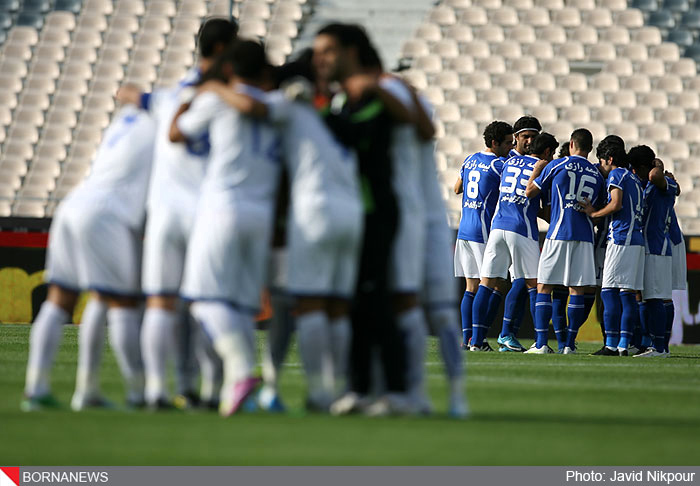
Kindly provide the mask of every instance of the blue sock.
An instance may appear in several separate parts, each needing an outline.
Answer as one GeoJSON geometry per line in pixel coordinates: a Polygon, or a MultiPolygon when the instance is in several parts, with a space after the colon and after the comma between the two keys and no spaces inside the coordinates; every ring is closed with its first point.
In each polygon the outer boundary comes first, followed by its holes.
{"type": "Polygon", "coordinates": [[[670,353],[669,345],[672,331],[673,323],[675,316],[675,312],[674,305],[672,301],[665,301],[664,305],[666,313],[666,322],[665,345],[665,351],[670,353]]]}
{"type": "Polygon", "coordinates": [[[621,322],[620,339],[618,346],[619,349],[628,349],[636,328],[638,327],[639,315],[635,292],[621,292],[620,297],[622,308],[621,322]]]}
{"type": "Polygon", "coordinates": [[[640,349],[648,348],[652,345],[651,332],[649,326],[649,320],[648,305],[646,301],[639,301],[638,305],[640,321],[640,332],[641,336],[640,341],[640,349]]]}
{"type": "Polygon", "coordinates": [[[586,319],[587,320],[593,307],[595,303],[595,299],[596,295],[594,294],[584,294],[583,299],[584,304],[585,308],[584,311],[584,323],[586,319]]]}
{"type": "MultiPolygon", "coordinates": [[[[536,312],[537,288],[529,288],[528,291],[528,295],[529,307],[532,320],[533,324],[535,322],[536,312]]],[[[514,333],[514,336],[517,336],[517,329],[514,333]]]]}
{"type": "Polygon", "coordinates": [[[621,317],[622,312],[619,289],[615,288],[604,288],[601,292],[601,296],[604,307],[603,319],[605,331],[605,343],[606,347],[617,349],[620,337],[621,317]]]}
{"type": "Polygon", "coordinates": [[[566,346],[567,332],[566,328],[567,324],[566,319],[566,307],[569,294],[568,289],[565,290],[559,289],[553,291],[552,302],[552,323],[558,344],[558,348],[562,349],[566,346]]]}
{"type": "Polygon", "coordinates": [[[586,319],[586,310],[585,297],[582,295],[571,295],[569,299],[568,310],[568,319],[569,325],[567,333],[567,346],[572,349],[575,349],[575,344],[578,331],[586,319]]]}
{"type": "Polygon", "coordinates": [[[538,293],[536,299],[536,317],[535,321],[536,343],[537,348],[547,345],[548,337],[548,331],[550,319],[552,318],[552,299],[550,294],[542,294],[538,293]]]}
{"type": "Polygon", "coordinates": [[[482,339],[486,339],[486,333],[492,324],[499,309],[501,302],[503,299],[502,293],[496,290],[491,290],[491,296],[489,297],[488,310],[486,317],[486,328],[482,339]]]}
{"type": "Polygon", "coordinates": [[[474,298],[472,313],[472,326],[473,330],[472,337],[472,346],[482,346],[484,338],[488,329],[488,317],[490,305],[490,299],[492,295],[492,290],[484,285],[479,285],[478,289],[474,298]]]}
{"type": "Polygon", "coordinates": [[[527,290],[524,277],[513,281],[510,291],[506,294],[504,305],[504,315],[501,335],[504,336],[512,334],[515,335],[519,329],[522,321],[526,296],[527,298],[527,290]]]}
{"type": "Polygon", "coordinates": [[[462,322],[463,345],[467,345],[472,333],[472,307],[475,294],[466,290],[465,292],[460,306],[462,322]]]}
{"type": "Polygon", "coordinates": [[[649,299],[647,302],[648,321],[649,329],[653,343],[653,347],[659,352],[663,352],[665,348],[666,318],[666,313],[662,299],[649,299]]]}

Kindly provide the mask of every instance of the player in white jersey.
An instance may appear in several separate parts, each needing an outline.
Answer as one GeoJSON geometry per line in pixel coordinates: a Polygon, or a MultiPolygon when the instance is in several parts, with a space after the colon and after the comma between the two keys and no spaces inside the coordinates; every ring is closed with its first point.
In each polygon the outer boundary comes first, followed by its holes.
{"type": "Polygon", "coordinates": [[[544,162],[536,164],[527,186],[526,196],[532,198],[546,192],[551,203],[551,219],[549,229],[541,255],[537,275],[538,288],[535,329],[538,339],[527,352],[531,354],[546,354],[549,349],[547,345],[549,324],[552,314],[552,292],[555,286],[568,286],[571,294],[568,307],[569,325],[564,354],[575,354],[575,340],[579,329],[585,319],[584,291],[586,287],[595,285],[593,241],[593,223],[586,214],[579,211],[579,203],[588,198],[598,207],[604,184],[601,174],[586,158],[592,149],[592,135],[587,129],[577,129],[572,134],[570,144],[571,156],[555,160],[545,166],[544,162]]]}
{"type": "Polygon", "coordinates": [[[326,412],[333,401],[345,391],[350,332],[349,305],[355,288],[362,227],[362,209],[355,155],[338,143],[309,102],[312,88],[307,79],[310,70],[300,62],[289,64],[278,70],[278,80],[281,84],[281,91],[272,92],[261,102],[246,94],[235,92],[221,83],[207,83],[202,89],[211,90],[233,107],[245,114],[267,119],[281,129],[283,158],[286,163],[290,187],[290,203],[287,225],[287,276],[285,284],[288,293],[295,298],[295,319],[301,356],[308,382],[307,408],[326,412]]]}
{"type": "MultiPolygon", "coordinates": [[[[205,92],[198,95],[190,105],[183,105],[171,126],[170,139],[175,142],[197,139],[208,132],[211,145],[210,157],[198,205],[195,225],[189,243],[181,295],[192,303],[191,312],[210,337],[224,364],[224,382],[221,390],[220,413],[225,416],[235,413],[246,398],[253,392],[260,380],[254,377],[255,355],[254,317],[258,310],[268,262],[276,191],[281,170],[279,161],[280,139],[273,127],[254,118],[245,116],[227,104],[215,93],[205,92]]],[[[261,101],[265,101],[265,94],[260,88],[268,66],[263,47],[254,41],[241,41],[234,42],[218,60],[216,70],[230,86],[261,101]]]]}
{"type": "MultiPolygon", "coordinates": [[[[158,126],[152,182],[149,191],[147,220],[144,245],[143,286],[147,299],[142,332],[142,350],[146,375],[146,400],[151,408],[168,408],[170,404],[167,389],[167,362],[175,350],[174,336],[190,333],[189,316],[178,305],[178,295],[182,279],[188,240],[195,221],[195,213],[209,148],[207,134],[186,144],[173,144],[168,137],[171,122],[183,99],[210,67],[216,58],[236,37],[237,25],[225,19],[210,19],[203,24],[198,35],[199,62],[176,86],[147,93],[141,93],[127,87],[117,95],[125,101],[131,101],[141,106],[151,114],[158,126]]],[[[210,406],[218,401],[217,371],[220,364],[209,358],[212,353],[207,352],[207,340],[203,336],[197,347],[202,375],[201,399],[210,406]]],[[[178,403],[186,400],[196,403],[194,375],[189,369],[178,369],[178,403]]],[[[192,368],[187,358],[191,351],[177,354],[179,367],[192,368]]]]}
{"type": "Polygon", "coordinates": [[[120,111],[105,132],[88,178],[61,203],[53,220],[50,232],[45,279],[49,284],[49,293],[32,328],[26,378],[24,410],[31,410],[56,403],[50,394],[49,373],[61,336],[63,323],[69,322],[81,290],[91,291],[91,298],[84,312],[80,332],[80,347],[76,390],[71,406],[77,410],[92,406],[105,406],[99,391],[98,370],[104,336],[105,316],[109,324],[110,339],[127,386],[127,403],[140,406],[143,401],[143,372],[139,348],[139,328],[141,316],[139,307],[140,283],[141,230],[145,213],[145,200],[150,174],[155,126],[145,113],[132,107],[126,107],[120,111]]]}

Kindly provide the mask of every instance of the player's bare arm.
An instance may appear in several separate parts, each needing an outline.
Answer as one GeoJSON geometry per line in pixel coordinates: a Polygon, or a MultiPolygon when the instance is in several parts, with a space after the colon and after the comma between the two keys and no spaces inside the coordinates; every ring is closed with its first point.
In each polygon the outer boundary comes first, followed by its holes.
{"type": "Polygon", "coordinates": [[[463,181],[461,177],[459,177],[455,183],[454,188],[453,187],[455,194],[460,195],[463,191],[463,181]]]}
{"type": "Polygon", "coordinates": [[[190,107],[190,103],[183,103],[178,109],[171,123],[169,134],[169,138],[171,142],[176,143],[183,142],[187,140],[187,138],[180,130],[177,124],[177,122],[181,115],[187,111],[190,107]]]}
{"type": "Polygon", "coordinates": [[[622,209],[623,203],[623,191],[616,187],[610,189],[610,197],[611,199],[606,206],[596,211],[595,207],[591,204],[590,200],[587,199],[579,203],[580,211],[585,212],[590,218],[601,218],[614,213],[622,209]]]}
{"type": "Polygon", "coordinates": [[[415,107],[415,119],[414,123],[416,128],[416,132],[421,140],[426,141],[430,140],[434,137],[436,133],[434,125],[428,113],[427,113],[419,99],[417,90],[405,80],[401,79],[401,81],[409,88],[415,107]]]}
{"type": "Polygon", "coordinates": [[[125,84],[119,88],[116,94],[116,98],[117,102],[123,105],[130,104],[137,106],[137,107],[142,108],[141,103],[143,92],[140,88],[132,84],[125,84]]]}
{"type": "Polygon", "coordinates": [[[538,160],[533,167],[533,171],[528,181],[527,187],[525,193],[526,197],[533,198],[539,195],[541,191],[539,187],[534,183],[535,179],[539,176],[544,168],[549,162],[545,160],[538,160]]]}
{"type": "Polygon", "coordinates": [[[384,105],[391,116],[396,122],[403,123],[414,123],[414,114],[398,100],[386,90],[379,85],[379,77],[365,73],[352,75],[343,82],[343,86],[348,96],[352,100],[357,101],[366,95],[375,94],[384,105]]]}
{"type": "Polygon", "coordinates": [[[206,82],[199,87],[199,92],[213,92],[223,100],[227,104],[242,113],[257,118],[265,118],[268,112],[267,107],[264,103],[258,101],[248,95],[234,91],[231,87],[219,81],[211,80],[206,82]]]}
{"type": "Polygon", "coordinates": [[[657,166],[652,169],[649,173],[649,181],[653,184],[658,188],[662,190],[667,190],[667,182],[665,177],[663,168],[657,166]]]}

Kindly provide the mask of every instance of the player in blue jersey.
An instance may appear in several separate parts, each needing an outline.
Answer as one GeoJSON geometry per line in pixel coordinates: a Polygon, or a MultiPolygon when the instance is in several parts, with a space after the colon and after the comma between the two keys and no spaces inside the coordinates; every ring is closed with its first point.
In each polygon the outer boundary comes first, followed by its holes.
{"type": "MultiPolygon", "coordinates": [[[[533,140],[529,149],[532,155],[520,155],[509,158],[503,167],[498,203],[491,227],[491,233],[486,246],[481,271],[481,283],[476,294],[473,306],[473,332],[472,344],[478,347],[490,324],[487,320],[489,298],[495,289],[508,276],[509,266],[514,279],[524,281],[528,289],[534,289],[533,301],[536,294],[539,251],[537,217],[540,210],[540,197],[530,199],[524,195],[527,183],[535,165],[539,160],[552,161],[559,142],[550,134],[542,133],[533,140]]],[[[525,350],[515,337],[511,325],[511,320],[503,318],[503,326],[498,341],[501,346],[500,351],[511,351],[520,352],[525,350]]]]}
{"type": "MultiPolygon", "coordinates": [[[[504,303],[504,325],[509,326],[512,331],[512,337],[517,336],[525,311],[525,306],[528,295],[528,289],[523,278],[515,278],[511,275],[512,281],[511,288],[505,298],[504,303]]],[[[515,142],[515,147],[509,152],[509,157],[521,156],[530,153],[531,144],[535,137],[539,134],[542,129],[540,122],[534,116],[526,115],[517,120],[513,126],[515,142]]],[[[505,338],[499,337],[499,351],[524,351],[524,348],[515,350],[507,346],[502,342],[505,338]]],[[[507,340],[511,345],[514,344],[511,340],[507,340]]],[[[531,291],[536,295],[536,289],[531,291]]]]}
{"type": "Polygon", "coordinates": [[[652,339],[652,346],[645,351],[634,356],[645,357],[666,357],[670,354],[666,348],[666,338],[667,323],[664,300],[670,300],[672,293],[672,245],[669,233],[672,218],[671,214],[676,197],[680,191],[679,186],[672,177],[665,176],[662,162],[657,159],[652,149],[647,146],[637,146],[630,150],[629,161],[636,175],[646,184],[643,196],[643,231],[646,248],[644,271],[644,287],[641,295],[646,305],[642,307],[644,315],[640,316],[643,326],[646,320],[648,333],[652,339]]]}
{"type": "MultiPolygon", "coordinates": [[[[456,277],[466,277],[466,290],[461,304],[463,339],[462,347],[467,350],[472,331],[472,303],[479,284],[484,250],[488,237],[492,219],[498,199],[501,169],[504,162],[502,158],[507,156],[513,145],[513,128],[507,123],[495,120],[484,129],[484,139],[486,150],[470,155],[462,165],[459,177],[454,186],[455,194],[462,194],[462,211],[454,259],[456,277]]],[[[501,294],[497,289],[492,295],[490,306],[494,313],[500,304],[501,294]]],[[[474,347],[473,351],[491,349],[485,342],[481,347],[474,347]]]]}
{"type": "Polygon", "coordinates": [[[604,305],[605,344],[595,355],[626,356],[638,316],[638,308],[635,294],[643,288],[644,266],[644,240],[641,227],[642,219],[643,187],[640,178],[627,168],[626,155],[623,147],[618,144],[607,144],[598,155],[600,162],[599,169],[607,179],[608,202],[606,206],[597,211],[590,203],[584,203],[584,210],[592,218],[610,218],[603,272],[601,297],[604,305]]]}
{"type": "Polygon", "coordinates": [[[580,211],[580,203],[588,199],[597,206],[604,187],[604,180],[598,169],[586,159],[592,148],[592,133],[583,128],[573,131],[570,141],[570,156],[550,162],[540,161],[535,166],[526,190],[527,197],[532,198],[548,192],[551,203],[551,216],[550,225],[540,259],[537,278],[538,284],[535,328],[538,339],[526,353],[545,354],[550,351],[547,345],[549,321],[552,315],[552,305],[551,294],[555,286],[568,286],[570,291],[568,310],[567,346],[563,350],[563,354],[574,354],[576,336],[585,319],[584,288],[595,285],[595,277],[593,247],[593,224],[588,215],[580,211]]]}

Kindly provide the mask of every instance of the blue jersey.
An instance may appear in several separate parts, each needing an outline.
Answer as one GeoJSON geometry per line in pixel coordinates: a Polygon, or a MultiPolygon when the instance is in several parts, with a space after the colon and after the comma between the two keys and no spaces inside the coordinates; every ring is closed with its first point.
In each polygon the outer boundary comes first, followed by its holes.
{"type": "Polygon", "coordinates": [[[680,244],[683,240],[683,234],[680,228],[675,211],[672,207],[671,212],[671,223],[670,227],[669,234],[671,241],[674,246],[680,244]]]}
{"type": "Polygon", "coordinates": [[[670,238],[670,229],[672,217],[672,213],[678,187],[676,182],[670,178],[666,177],[667,186],[665,190],[660,189],[651,182],[647,183],[644,193],[643,224],[643,228],[646,247],[646,252],[653,255],[672,256],[672,244],[670,238]]]}
{"type": "Polygon", "coordinates": [[[610,173],[607,180],[608,194],[608,201],[611,201],[610,192],[614,187],[619,189],[623,192],[622,209],[612,214],[609,229],[608,240],[617,245],[629,246],[634,245],[644,246],[644,240],[642,229],[643,190],[641,180],[632,172],[624,168],[615,168],[610,173]]]}
{"type": "Polygon", "coordinates": [[[458,235],[459,239],[481,243],[487,242],[493,216],[498,199],[500,178],[504,161],[491,152],[479,152],[467,157],[459,171],[463,186],[462,203],[462,212],[458,235]]]}
{"type": "Polygon", "coordinates": [[[583,241],[593,243],[594,239],[593,223],[590,217],[582,211],[579,202],[588,199],[596,206],[600,203],[601,195],[604,195],[604,180],[598,169],[585,158],[577,155],[554,160],[547,165],[534,183],[543,193],[549,193],[549,198],[551,202],[551,212],[550,225],[547,235],[548,239],[567,241],[583,241]]]}
{"type": "Polygon", "coordinates": [[[533,171],[534,166],[538,160],[536,157],[519,155],[510,158],[504,164],[500,183],[498,203],[492,223],[492,229],[500,229],[513,232],[534,240],[538,239],[537,215],[540,207],[540,197],[530,199],[524,194],[528,181],[533,171]]]}
{"type": "Polygon", "coordinates": [[[514,157],[518,157],[523,156],[514,148],[510,150],[508,157],[510,158],[514,157]]]}

